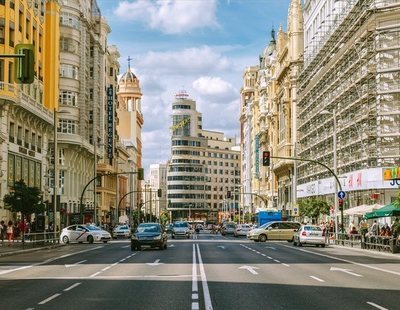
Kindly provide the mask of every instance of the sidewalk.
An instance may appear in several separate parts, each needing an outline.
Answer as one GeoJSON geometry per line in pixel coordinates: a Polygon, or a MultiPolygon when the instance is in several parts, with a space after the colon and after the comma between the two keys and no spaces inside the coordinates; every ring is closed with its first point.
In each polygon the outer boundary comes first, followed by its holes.
{"type": "Polygon", "coordinates": [[[43,242],[39,244],[40,243],[33,243],[29,241],[25,241],[24,244],[19,240],[13,242],[12,246],[8,246],[8,242],[5,240],[3,244],[2,244],[0,239],[0,257],[5,256],[14,255],[29,252],[38,251],[44,249],[50,249],[56,247],[61,246],[61,244],[57,242],[58,243],[43,242]]]}

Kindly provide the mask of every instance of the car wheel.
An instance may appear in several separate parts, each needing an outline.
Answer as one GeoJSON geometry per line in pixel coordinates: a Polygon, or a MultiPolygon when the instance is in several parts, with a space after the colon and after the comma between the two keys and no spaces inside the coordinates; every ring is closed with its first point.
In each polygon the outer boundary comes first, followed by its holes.
{"type": "Polygon", "coordinates": [[[325,244],[321,244],[321,247],[324,248],[325,246],[325,244]]]}
{"type": "Polygon", "coordinates": [[[293,246],[297,246],[297,242],[295,241],[293,241],[293,246]]]}
{"type": "Polygon", "coordinates": [[[91,245],[94,241],[94,240],[93,236],[89,235],[87,239],[87,240],[91,245]]]}
{"type": "Polygon", "coordinates": [[[266,242],[267,238],[267,236],[263,234],[259,236],[259,241],[262,242],[266,242]]]}
{"type": "Polygon", "coordinates": [[[69,239],[68,236],[64,236],[62,239],[63,243],[69,244],[67,243],[69,243],[69,239]]]}
{"type": "Polygon", "coordinates": [[[293,242],[294,241],[294,237],[293,236],[290,240],[286,240],[289,242],[293,242]]]}

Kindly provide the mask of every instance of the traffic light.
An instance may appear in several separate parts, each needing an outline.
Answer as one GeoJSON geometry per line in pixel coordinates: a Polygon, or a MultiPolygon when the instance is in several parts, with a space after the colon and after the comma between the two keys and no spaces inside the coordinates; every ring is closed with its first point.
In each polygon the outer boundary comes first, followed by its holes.
{"type": "Polygon", "coordinates": [[[14,53],[20,55],[24,55],[24,57],[16,57],[15,64],[14,81],[19,84],[29,84],[33,83],[34,79],[34,44],[17,44],[15,48],[14,53]]]}
{"type": "Polygon", "coordinates": [[[344,202],[342,198],[339,198],[338,203],[339,201],[339,210],[342,211],[343,210],[343,206],[344,202]]]}
{"type": "Polygon", "coordinates": [[[158,198],[162,197],[162,189],[158,189],[157,192],[157,196],[158,198]]]}
{"type": "Polygon", "coordinates": [[[137,172],[138,176],[138,180],[144,180],[144,169],[142,168],[138,168],[137,172]]]}
{"type": "Polygon", "coordinates": [[[231,198],[231,191],[227,191],[227,198],[231,198]]]}
{"type": "Polygon", "coordinates": [[[270,166],[270,151],[263,151],[263,166],[270,166]]]}

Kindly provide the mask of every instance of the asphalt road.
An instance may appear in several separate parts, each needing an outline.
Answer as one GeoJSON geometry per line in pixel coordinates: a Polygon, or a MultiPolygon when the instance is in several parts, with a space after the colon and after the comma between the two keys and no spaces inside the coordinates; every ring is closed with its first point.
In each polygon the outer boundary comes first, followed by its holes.
{"type": "Polygon", "coordinates": [[[400,258],[391,254],[386,256],[336,247],[319,248],[311,247],[298,248],[287,242],[254,243],[243,238],[223,237],[203,232],[189,240],[169,240],[168,249],[163,251],[148,249],[139,252],[131,251],[128,240],[113,241],[107,244],[74,244],[47,250],[4,257],[0,257],[0,309],[144,309],[208,309],[382,309],[400,309],[399,294],[400,284],[400,258]]]}

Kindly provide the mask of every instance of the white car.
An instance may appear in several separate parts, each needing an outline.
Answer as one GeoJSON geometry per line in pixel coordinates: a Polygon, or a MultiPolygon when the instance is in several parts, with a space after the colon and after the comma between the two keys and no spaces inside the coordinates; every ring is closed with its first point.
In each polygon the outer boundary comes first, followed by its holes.
{"type": "Polygon", "coordinates": [[[298,231],[294,234],[293,243],[294,246],[301,246],[304,244],[311,244],[313,245],[325,247],[326,241],[326,237],[324,232],[321,228],[321,227],[314,225],[302,225],[298,231]]]}
{"type": "Polygon", "coordinates": [[[100,242],[100,241],[105,243],[112,239],[110,233],[96,226],[92,225],[87,225],[81,224],[83,225],[71,225],[65,228],[61,231],[60,238],[60,243],[80,242],[78,243],[86,242],[91,243],[96,242],[100,242]]]}
{"type": "Polygon", "coordinates": [[[116,238],[121,237],[125,238],[129,238],[131,235],[131,230],[129,226],[130,225],[117,225],[113,230],[113,237],[116,238]]]}
{"type": "Polygon", "coordinates": [[[248,224],[237,224],[234,230],[234,237],[243,236],[247,236],[247,233],[251,230],[251,226],[248,224]]]}

